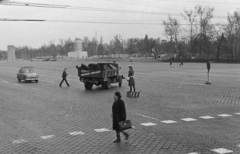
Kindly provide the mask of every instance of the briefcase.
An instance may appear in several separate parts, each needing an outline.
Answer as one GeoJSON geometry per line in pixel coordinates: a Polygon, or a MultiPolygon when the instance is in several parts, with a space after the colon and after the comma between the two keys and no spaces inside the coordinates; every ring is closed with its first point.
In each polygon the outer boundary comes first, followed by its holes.
{"type": "Polygon", "coordinates": [[[118,123],[119,125],[120,130],[132,129],[130,128],[132,128],[132,124],[130,120],[125,120],[127,121],[122,121],[118,123]]]}

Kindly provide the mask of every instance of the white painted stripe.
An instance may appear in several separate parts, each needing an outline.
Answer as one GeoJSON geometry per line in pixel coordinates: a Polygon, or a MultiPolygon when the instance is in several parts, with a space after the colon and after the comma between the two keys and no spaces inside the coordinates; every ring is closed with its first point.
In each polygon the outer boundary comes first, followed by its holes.
{"type": "Polygon", "coordinates": [[[21,139],[13,141],[13,144],[17,144],[27,142],[27,141],[23,139],[21,139]]]}
{"type": "Polygon", "coordinates": [[[189,122],[190,121],[196,121],[196,119],[190,118],[183,118],[185,119],[181,119],[181,120],[189,122]]]}
{"type": "Polygon", "coordinates": [[[218,114],[218,116],[223,117],[229,117],[233,115],[225,114],[218,114]]]}
{"type": "Polygon", "coordinates": [[[146,126],[153,126],[157,125],[157,124],[149,122],[147,123],[141,123],[141,125],[146,126]]]}
{"type": "Polygon", "coordinates": [[[49,139],[55,137],[55,135],[50,135],[46,136],[41,136],[42,139],[49,139]]]}
{"type": "Polygon", "coordinates": [[[160,120],[149,116],[148,116],[140,114],[137,114],[137,115],[148,118],[156,120],[160,120]]]}
{"type": "Polygon", "coordinates": [[[169,124],[172,123],[178,123],[176,121],[170,120],[163,120],[165,121],[161,121],[161,122],[169,124]]]}
{"type": "Polygon", "coordinates": [[[23,85],[17,84],[13,84],[17,86],[21,86],[23,85]]]}
{"type": "Polygon", "coordinates": [[[220,154],[232,153],[233,151],[227,149],[221,148],[217,148],[219,149],[212,149],[210,150],[216,152],[220,154]]]}
{"type": "Polygon", "coordinates": [[[2,81],[2,82],[6,83],[10,83],[7,81],[2,81]]]}
{"type": "Polygon", "coordinates": [[[195,152],[191,153],[187,153],[190,154],[199,154],[195,152]]]}
{"type": "Polygon", "coordinates": [[[112,131],[106,128],[101,128],[99,129],[94,129],[94,131],[99,132],[105,132],[112,131]]]}
{"type": "Polygon", "coordinates": [[[32,88],[35,90],[39,90],[40,89],[32,88]]]}
{"type": "Polygon", "coordinates": [[[198,118],[207,119],[212,119],[216,117],[206,116],[202,116],[198,118]]]}
{"type": "Polygon", "coordinates": [[[74,132],[69,132],[69,134],[74,136],[77,135],[81,135],[86,134],[81,131],[76,131],[74,132]]]}
{"type": "Polygon", "coordinates": [[[235,113],[233,114],[240,115],[240,113],[235,113]]]}

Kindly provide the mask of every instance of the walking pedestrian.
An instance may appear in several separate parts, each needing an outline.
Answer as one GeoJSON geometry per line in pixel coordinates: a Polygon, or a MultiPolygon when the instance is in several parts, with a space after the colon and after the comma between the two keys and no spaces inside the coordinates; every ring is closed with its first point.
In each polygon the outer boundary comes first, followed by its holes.
{"type": "Polygon", "coordinates": [[[114,95],[114,102],[112,106],[112,115],[113,129],[114,130],[116,131],[116,135],[117,139],[113,142],[116,143],[122,142],[121,141],[120,133],[121,133],[125,136],[125,140],[128,140],[129,136],[129,134],[122,130],[121,131],[118,123],[122,121],[125,121],[126,119],[126,113],[125,104],[123,100],[121,98],[121,93],[119,92],[115,92],[114,95]]]}
{"type": "Polygon", "coordinates": [[[64,80],[69,88],[70,85],[68,83],[66,78],[68,74],[67,74],[66,70],[68,69],[64,68],[64,70],[62,74],[62,80],[60,84],[58,85],[61,87],[64,80]]]}
{"type": "Polygon", "coordinates": [[[132,88],[133,88],[133,92],[135,92],[135,85],[134,74],[133,67],[131,66],[129,66],[128,79],[129,77],[128,81],[129,83],[128,84],[130,87],[130,92],[132,92],[132,88]]]}

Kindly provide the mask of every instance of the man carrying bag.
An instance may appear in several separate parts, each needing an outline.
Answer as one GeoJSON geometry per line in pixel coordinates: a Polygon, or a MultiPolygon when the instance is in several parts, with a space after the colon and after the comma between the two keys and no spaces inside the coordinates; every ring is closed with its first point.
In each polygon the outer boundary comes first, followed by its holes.
{"type": "Polygon", "coordinates": [[[123,131],[126,129],[130,129],[132,127],[128,125],[132,123],[129,123],[130,120],[127,120],[126,122],[126,111],[124,102],[121,98],[121,93],[119,92],[115,92],[114,97],[114,102],[112,106],[112,112],[113,130],[117,131],[116,132],[116,135],[117,139],[113,142],[116,143],[121,143],[120,132],[124,135],[126,140],[128,140],[129,136],[129,134],[123,131]]]}

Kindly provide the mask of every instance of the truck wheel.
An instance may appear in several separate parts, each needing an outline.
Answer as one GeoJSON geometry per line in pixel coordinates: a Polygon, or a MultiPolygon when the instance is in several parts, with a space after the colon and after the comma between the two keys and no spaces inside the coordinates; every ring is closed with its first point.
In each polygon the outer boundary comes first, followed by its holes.
{"type": "Polygon", "coordinates": [[[21,79],[18,78],[18,82],[21,82],[21,79]]]}
{"type": "Polygon", "coordinates": [[[85,85],[85,89],[90,90],[92,89],[93,85],[92,83],[87,82],[83,85],[85,85]]]}
{"type": "Polygon", "coordinates": [[[106,86],[105,87],[106,89],[110,89],[111,85],[111,80],[109,78],[107,82],[106,80],[106,86]]]}
{"type": "Polygon", "coordinates": [[[123,86],[122,85],[122,77],[120,75],[119,83],[119,87],[123,86]]]}

